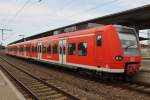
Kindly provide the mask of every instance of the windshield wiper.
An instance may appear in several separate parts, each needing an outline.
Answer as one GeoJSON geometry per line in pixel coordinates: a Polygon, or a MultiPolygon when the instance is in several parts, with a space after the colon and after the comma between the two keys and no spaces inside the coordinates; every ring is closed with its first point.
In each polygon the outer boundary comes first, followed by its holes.
{"type": "Polygon", "coordinates": [[[129,45],[125,47],[125,51],[126,50],[130,47],[137,45],[135,44],[131,44],[133,45],[129,45]]]}

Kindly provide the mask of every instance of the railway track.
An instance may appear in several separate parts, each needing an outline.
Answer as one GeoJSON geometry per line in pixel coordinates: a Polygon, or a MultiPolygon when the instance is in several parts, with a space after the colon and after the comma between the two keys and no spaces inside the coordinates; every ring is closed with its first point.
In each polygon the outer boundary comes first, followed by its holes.
{"type": "MultiPolygon", "coordinates": [[[[103,80],[95,79],[92,77],[88,77],[82,74],[80,76],[78,72],[78,75],[77,73],[65,71],[65,72],[70,73],[76,76],[76,75],[80,77],[82,78],[80,79],[88,80],[86,81],[90,83],[92,79],[92,83],[95,82],[93,83],[98,83],[100,82],[102,84],[106,84],[106,85],[114,87],[123,89],[128,90],[128,89],[132,91],[137,91],[137,92],[150,95],[150,86],[143,83],[141,83],[133,81],[131,82],[132,81],[127,82],[129,81],[124,82],[120,81],[122,82],[118,81],[120,82],[112,82],[103,80]]],[[[21,69],[23,66],[27,66],[22,69],[26,69],[26,67],[32,67],[26,64],[28,63],[17,62],[17,64],[21,69]]],[[[5,60],[9,61],[11,63],[16,62],[16,61],[6,56],[4,56],[5,58],[5,60]]],[[[90,89],[91,88],[87,89],[84,91],[88,90],[89,91],[90,89]]],[[[37,69],[36,72],[38,71],[37,69]]]]}
{"type": "Polygon", "coordinates": [[[148,84],[146,83],[133,80],[129,80],[131,81],[123,81],[122,83],[122,81],[115,84],[116,86],[116,84],[121,85],[119,87],[126,89],[128,89],[132,91],[134,91],[145,94],[149,96],[150,96],[150,84],[148,84]]]}
{"type": "Polygon", "coordinates": [[[123,85],[125,89],[126,88],[137,91],[141,93],[142,93],[146,94],[150,96],[150,85],[144,83],[138,82],[132,81],[134,82],[127,82],[122,84],[122,87],[123,85]]]}
{"type": "Polygon", "coordinates": [[[94,79],[95,82],[100,82],[104,84],[106,84],[110,86],[116,87],[124,89],[128,89],[129,90],[134,91],[145,94],[149,96],[150,96],[150,84],[144,83],[145,82],[141,82],[134,80],[125,80],[127,81],[119,80],[113,80],[109,79],[111,80],[107,79],[109,80],[105,79],[101,79],[103,80],[95,79],[98,77],[94,78],[90,79],[93,80],[94,79]]]}
{"type": "Polygon", "coordinates": [[[79,100],[80,98],[76,96],[69,93],[69,91],[65,91],[60,88],[62,87],[58,87],[53,83],[48,83],[35,76],[34,75],[34,74],[28,72],[23,69],[17,67],[16,65],[9,62],[5,59],[4,60],[1,56],[0,59],[0,61],[1,65],[0,65],[4,72],[5,71],[14,81],[15,79],[15,82],[19,84],[19,86],[23,88],[31,97],[32,99],[37,100],[79,100]]]}

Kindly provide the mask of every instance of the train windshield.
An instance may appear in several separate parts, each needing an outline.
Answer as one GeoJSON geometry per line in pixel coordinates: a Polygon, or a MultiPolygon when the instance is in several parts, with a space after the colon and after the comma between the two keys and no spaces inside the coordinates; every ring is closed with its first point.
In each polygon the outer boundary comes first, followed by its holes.
{"type": "Polygon", "coordinates": [[[122,45],[123,50],[124,48],[124,54],[130,56],[139,56],[140,55],[139,44],[138,40],[136,36],[136,34],[134,30],[135,29],[125,28],[121,28],[123,27],[117,29],[117,30],[119,33],[119,37],[121,41],[122,45]]]}

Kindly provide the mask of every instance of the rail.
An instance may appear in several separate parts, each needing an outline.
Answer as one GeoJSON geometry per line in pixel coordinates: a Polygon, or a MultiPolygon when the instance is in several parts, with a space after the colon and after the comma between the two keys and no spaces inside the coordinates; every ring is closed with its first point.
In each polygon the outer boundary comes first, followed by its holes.
{"type": "Polygon", "coordinates": [[[48,98],[54,99],[63,98],[74,100],[79,100],[80,98],[69,93],[68,92],[61,89],[57,87],[52,84],[46,82],[37,77],[30,73],[22,69],[17,67],[16,65],[9,62],[5,59],[1,57],[0,58],[0,62],[4,64],[1,64],[2,69],[13,79],[24,89],[31,95],[33,99],[37,100],[41,100],[43,98],[47,99],[48,98]],[[15,76],[21,76],[19,75],[24,75],[24,76],[26,80],[23,81],[23,82],[15,76]],[[43,97],[44,93],[44,92],[43,88],[48,91],[45,92],[45,97],[43,97]],[[13,73],[11,72],[19,72],[17,73],[13,73]],[[40,89],[40,86],[44,87],[42,88],[40,89]],[[41,94],[43,95],[41,97],[40,93],[41,94]],[[9,70],[8,68],[10,65],[9,70]],[[37,87],[37,89],[34,88],[37,87]],[[44,88],[46,87],[47,89],[44,88]],[[8,65],[7,67],[6,65],[7,65],[8,65]],[[41,92],[39,91],[41,90],[41,92]],[[13,68],[10,68],[11,67],[13,68]],[[52,94],[49,94],[50,93],[52,94]]]}

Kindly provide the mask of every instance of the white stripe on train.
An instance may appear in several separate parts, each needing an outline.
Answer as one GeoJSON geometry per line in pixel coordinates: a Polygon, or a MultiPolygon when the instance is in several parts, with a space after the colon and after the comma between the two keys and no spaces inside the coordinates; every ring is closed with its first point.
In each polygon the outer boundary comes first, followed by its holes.
{"type": "Polygon", "coordinates": [[[124,73],[124,69],[110,69],[106,67],[104,68],[97,68],[97,66],[91,66],[87,65],[79,64],[72,63],[60,64],[59,61],[51,60],[41,59],[39,60],[35,58],[33,58],[31,59],[37,60],[42,62],[51,63],[58,64],[64,66],[67,65],[67,67],[70,66],[70,68],[75,67],[77,67],[87,69],[93,70],[106,72],[113,73],[124,73]]]}

